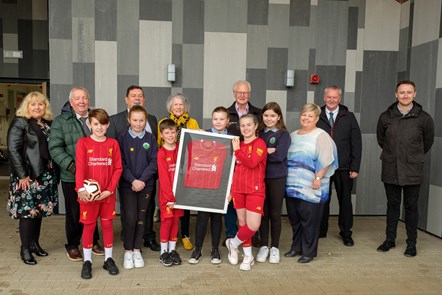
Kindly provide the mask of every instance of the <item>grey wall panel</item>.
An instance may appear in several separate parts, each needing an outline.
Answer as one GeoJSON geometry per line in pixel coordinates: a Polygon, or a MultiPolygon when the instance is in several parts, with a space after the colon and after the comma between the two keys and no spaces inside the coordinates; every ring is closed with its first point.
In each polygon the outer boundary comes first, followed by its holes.
{"type": "Polygon", "coordinates": [[[81,87],[85,87],[88,90],[90,98],[90,102],[91,106],[103,108],[105,106],[95,105],[95,67],[94,63],[77,63],[73,62],[73,85],[81,87]]]}
{"type": "Polygon", "coordinates": [[[330,85],[336,85],[344,89],[345,83],[345,66],[316,66],[316,73],[320,75],[321,80],[320,83],[315,85],[316,90],[315,93],[315,103],[322,105],[323,103],[323,92],[325,88],[330,85]]]}
{"type": "Polygon", "coordinates": [[[72,85],[73,81],[72,50],[72,40],[54,39],[49,39],[50,45],[49,44],[50,50],[49,52],[50,56],[50,71],[51,87],[55,84],[72,85]]]}
{"type": "MultiPolygon", "coordinates": [[[[344,93],[342,94],[342,98],[341,103],[347,106],[351,112],[354,112],[355,97],[355,93],[351,92],[345,92],[345,89],[343,89],[344,93]]],[[[322,101],[321,103],[323,106],[324,102],[324,101],[322,101]]]]}
{"type": "Polygon", "coordinates": [[[203,120],[203,89],[199,88],[184,88],[183,86],[183,93],[189,101],[191,107],[190,116],[195,119],[198,123],[198,124],[202,124],[203,120]]]}
{"type": "Polygon", "coordinates": [[[299,112],[287,112],[285,120],[286,126],[288,129],[288,130],[290,133],[300,128],[299,120],[299,116],[300,116],[299,112]]]}
{"type": "Polygon", "coordinates": [[[50,99],[52,110],[54,117],[55,117],[61,114],[61,110],[63,106],[69,99],[69,93],[70,91],[73,87],[71,83],[69,85],[63,84],[51,84],[50,91],[50,99]]]}
{"type": "Polygon", "coordinates": [[[49,0],[48,4],[49,8],[49,37],[59,39],[72,39],[72,0],[61,1],[57,0],[49,0]]]}
{"type": "MultiPolygon", "coordinates": [[[[0,33],[1,31],[0,36],[0,48],[3,48],[3,31],[4,33],[3,28],[3,19],[0,18],[0,33]]],[[[0,60],[3,60],[3,58],[0,58],[0,60]]]]}
{"type": "Polygon", "coordinates": [[[356,72],[355,85],[355,97],[354,112],[360,113],[361,112],[361,108],[362,90],[362,76],[363,76],[362,72],[358,71],[356,72]]]}
{"type": "MultiPolygon", "coordinates": [[[[316,68],[316,49],[311,48],[309,51],[308,66],[308,71],[309,75],[312,74],[316,73],[317,69],[316,68]]],[[[310,91],[314,91],[316,88],[316,86],[312,84],[308,84],[309,79],[306,80],[307,86],[307,90],[310,91]]]]}
{"type": "Polygon", "coordinates": [[[346,61],[347,36],[348,26],[348,3],[345,1],[324,1],[320,0],[318,8],[318,19],[317,38],[316,65],[345,65],[346,61]],[[335,17],[330,17],[331,14],[335,17]]]}
{"type": "Polygon", "coordinates": [[[248,25],[247,44],[247,68],[263,69],[267,68],[267,57],[268,35],[268,27],[259,25],[248,25]]]}
{"type": "Polygon", "coordinates": [[[280,4],[271,4],[269,8],[269,24],[268,28],[269,32],[268,39],[268,47],[279,47],[284,48],[288,47],[289,41],[289,14],[288,5],[280,4]]]}
{"type": "Polygon", "coordinates": [[[358,12],[359,12],[357,7],[349,7],[348,10],[349,10],[348,15],[348,24],[347,45],[347,49],[357,49],[357,44],[358,24],[358,12]]]}
{"type": "Polygon", "coordinates": [[[102,41],[117,41],[117,0],[95,0],[95,39],[102,41]]]}
{"type": "Polygon", "coordinates": [[[17,10],[16,5],[4,4],[0,4],[0,19],[2,20],[3,24],[3,33],[16,34],[17,32],[17,10]]]}
{"type": "Polygon", "coordinates": [[[17,2],[17,15],[18,19],[27,20],[31,20],[32,18],[32,0],[21,0],[17,2]]]}
{"type": "Polygon", "coordinates": [[[358,28],[364,28],[365,26],[365,14],[366,0],[348,0],[348,6],[351,7],[357,7],[358,9],[358,28]]]}
{"type": "Polygon", "coordinates": [[[144,93],[146,98],[148,98],[148,104],[149,112],[155,114],[158,120],[167,116],[168,112],[166,110],[166,102],[167,98],[171,95],[171,89],[168,87],[143,87],[144,93]]]}
{"type": "Polygon", "coordinates": [[[288,49],[284,48],[268,48],[268,55],[267,59],[268,61],[267,78],[266,80],[267,90],[285,90],[286,88],[284,84],[288,61],[288,49]]]}
{"type": "MultiPolygon", "coordinates": [[[[31,58],[32,70],[31,77],[41,79],[48,79],[49,77],[49,54],[48,50],[34,50],[31,52],[32,56],[31,58]]],[[[21,77],[21,72],[20,75],[21,77]]]]}
{"type": "Polygon", "coordinates": [[[19,67],[17,63],[4,63],[3,60],[2,58],[0,64],[0,73],[2,77],[14,78],[18,78],[19,76],[19,67]]]}
{"type": "Polygon", "coordinates": [[[355,205],[355,213],[360,214],[376,215],[378,214],[382,215],[386,213],[386,200],[384,187],[380,179],[381,171],[381,162],[380,158],[381,148],[377,145],[376,134],[362,134],[362,144],[363,148],[362,153],[362,160],[358,180],[356,184],[357,197],[357,201],[355,205]]]}
{"type": "Polygon", "coordinates": [[[204,40],[205,22],[204,24],[205,17],[204,6],[204,2],[199,0],[192,0],[188,1],[184,1],[183,12],[183,43],[192,44],[204,44],[204,40]]]}
{"type": "Polygon", "coordinates": [[[395,98],[394,94],[395,90],[397,71],[397,65],[398,53],[390,51],[364,51],[363,66],[364,71],[362,80],[361,97],[361,110],[364,110],[361,114],[361,120],[360,125],[362,133],[375,133],[379,114],[386,110],[388,106],[394,102],[395,98]]]}
{"type": "Polygon", "coordinates": [[[82,62],[89,63],[95,61],[95,23],[93,18],[87,17],[73,17],[72,22],[72,40],[74,45],[72,49],[73,53],[73,62],[82,62]]]}
{"type": "Polygon", "coordinates": [[[407,27],[400,30],[399,43],[398,67],[398,71],[406,71],[407,69],[408,64],[409,42],[409,38],[408,40],[409,34],[409,27],[407,27]]]}
{"type": "Polygon", "coordinates": [[[203,88],[204,75],[204,46],[201,44],[184,44],[182,48],[183,52],[182,57],[183,61],[182,66],[182,87],[189,88],[203,88]]]}
{"type": "MultiPolygon", "coordinates": [[[[204,24],[204,28],[206,32],[232,32],[243,33],[247,32],[247,0],[225,0],[221,1],[205,1],[204,24]]],[[[186,23],[186,16],[185,21],[186,23]]]]}
{"type": "Polygon", "coordinates": [[[268,23],[268,15],[269,1],[267,0],[248,0],[247,11],[247,23],[250,25],[267,25],[268,23]]]}
{"type": "Polygon", "coordinates": [[[94,18],[95,16],[95,0],[75,0],[73,1],[72,2],[72,17],[87,17],[94,18]]]}
{"type": "Polygon", "coordinates": [[[33,20],[32,23],[32,45],[33,49],[40,50],[48,50],[48,42],[49,38],[48,25],[48,21],[42,20],[33,20]]]}
{"type": "Polygon", "coordinates": [[[23,77],[28,78],[32,77],[33,69],[32,51],[33,51],[32,44],[33,46],[32,37],[32,20],[22,20],[18,19],[18,49],[23,51],[23,58],[18,60],[19,64],[19,75],[23,77]]]}
{"type": "Polygon", "coordinates": [[[290,8],[289,25],[292,26],[309,26],[310,22],[310,15],[311,1],[309,0],[294,0],[290,1],[290,8]]]}
{"type": "Polygon", "coordinates": [[[119,75],[138,75],[140,63],[139,62],[139,22],[138,17],[133,17],[139,14],[139,0],[117,1],[117,54],[118,64],[117,71],[119,75]]]}
{"type": "MultiPolygon", "coordinates": [[[[252,89],[250,100],[251,104],[261,109],[265,105],[266,97],[266,69],[247,69],[246,75],[246,79],[251,83],[252,89]]],[[[229,101],[224,103],[224,106],[228,107],[232,103],[229,101]]]]}
{"type": "Polygon", "coordinates": [[[175,76],[176,80],[173,84],[174,87],[182,87],[183,69],[183,61],[182,63],[183,55],[183,45],[181,44],[172,44],[172,63],[175,64],[175,69],[176,71],[175,76]]]}
{"type": "Polygon", "coordinates": [[[289,112],[296,112],[300,110],[303,105],[307,102],[307,91],[308,79],[308,75],[309,75],[307,70],[295,70],[295,76],[294,87],[288,88],[287,93],[287,116],[289,112]]]}
{"type": "Polygon", "coordinates": [[[289,30],[288,60],[288,69],[306,70],[309,68],[309,64],[310,46],[310,42],[312,35],[311,31],[309,27],[302,27],[299,26],[295,27],[290,27],[289,30]]]}
{"type": "Polygon", "coordinates": [[[437,186],[442,187],[442,157],[439,156],[442,155],[442,139],[439,135],[435,139],[434,143],[431,150],[430,151],[432,162],[431,160],[430,179],[430,183],[433,185],[437,186]]]}
{"type": "Polygon", "coordinates": [[[184,7],[183,1],[185,0],[176,0],[172,2],[172,17],[173,21],[172,28],[172,43],[176,44],[180,44],[183,43],[183,5],[184,7]]]}
{"type": "MultiPolygon", "coordinates": [[[[428,215],[428,208],[430,187],[430,173],[431,165],[432,153],[427,153],[425,158],[423,174],[424,175],[420,190],[418,205],[419,215],[418,228],[426,228],[428,215]]],[[[403,217],[405,220],[405,215],[403,217]]]]}
{"type": "Polygon", "coordinates": [[[172,0],[140,0],[139,5],[139,9],[140,13],[139,14],[140,20],[149,20],[172,21],[172,0]]]}
{"type": "MultiPolygon", "coordinates": [[[[138,75],[118,75],[117,78],[118,87],[117,100],[117,112],[121,112],[127,108],[125,101],[126,92],[128,87],[134,85],[139,85],[138,75]]],[[[149,108],[149,97],[145,96],[145,108],[146,106],[148,112],[150,112],[149,108]]]]}
{"type": "MultiPolygon", "coordinates": [[[[437,137],[441,137],[442,139],[442,119],[441,121],[442,115],[442,88],[437,88],[435,91],[434,116],[433,114],[433,117],[435,125],[435,136],[437,137]]],[[[442,186],[442,184],[438,186],[442,186]]],[[[442,173],[442,168],[441,171],[442,173]]],[[[442,177],[441,180],[442,182],[442,177]]]]}
{"type": "Polygon", "coordinates": [[[203,119],[202,123],[198,122],[199,123],[199,127],[205,130],[212,128],[212,119],[210,118],[203,118],[203,119]]]}
{"type": "Polygon", "coordinates": [[[433,41],[411,48],[410,79],[416,83],[417,91],[416,101],[420,103],[427,112],[434,116],[434,102],[435,94],[436,76],[438,49],[438,40],[433,41]]]}

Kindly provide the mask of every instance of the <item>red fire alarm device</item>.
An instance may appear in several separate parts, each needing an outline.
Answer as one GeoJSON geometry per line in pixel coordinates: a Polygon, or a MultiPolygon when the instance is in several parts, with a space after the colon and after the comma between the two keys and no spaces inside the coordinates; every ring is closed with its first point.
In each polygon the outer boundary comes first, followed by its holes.
{"type": "Polygon", "coordinates": [[[313,84],[318,84],[320,81],[320,76],[317,74],[311,74],[310,77],[310,83],[313,84]]]}

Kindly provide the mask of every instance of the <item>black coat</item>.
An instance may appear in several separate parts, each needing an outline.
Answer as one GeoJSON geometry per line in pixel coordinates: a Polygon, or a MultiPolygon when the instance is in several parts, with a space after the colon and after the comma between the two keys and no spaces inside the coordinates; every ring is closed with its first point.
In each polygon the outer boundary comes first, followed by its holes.
{"type": "MultiPolygon", "coordinates": [[[[128,130],[129,126],[128,119],[127,120],[128,114],[127,109],[110,117],[110,125],[107,131],[106,135],[111,138],[117,139],[128,130]]],[[[154,135],[157,140],[158,137],[157,131],[158,129],[158,125],[156,116],[148,114],[147,121],[152,130],[152,134],[154,135]]]]}
{"type": "MultiPolygon", "coordinates": [[[[239,116],[236,110],[235,106],[236,102],[235,102],[227,109],[229,113],[229,124],[227,128],[228,132],[233,135],[237,136],[241,136],[239,125],[239,116]]],[[[261,112],[262,110],[254,106],[249,102],[248,103],[248,107],[249,109],[248,113],[255,114],[253,115],[257,116],[259,122],[263,121],[262,120],[261,112]]]]}
{"type": "Polygon", "coordinates": [[[377,140],[379,145],[382,149],[381,157],[382,163],[382,173],[381,178],[384,183],[394,184],[402,186],[407,185],[417,185],[422,183],[425,153],[429,151],[434,141],[434,125],[433,120],[429,114],[423,110],[420,104],[413,102],[413,106],[409,113],[403,116],[397,106],[397,101],[384,112],[380,115],[377,126],[377,140]]]}
{"type": "Polygon", "coordinates": [[[347,170],[359,173],[362,153],[362,143],[360,127],[353,113],[349,111],[347,107],[340,104],[339,109],[333,128],[331,128],[325,106],[322,107],[319,121],[318,121],[317,126],[327,132],[333,139],[337,147],[338,152],[339,170],[347,170]]]}
{"type": "Polygon", "coordinates": [[[28,177],[34,179],[40,175],[44,170],[47,167],[48,161],[42,158],[40,155],[39,141],[35,132],[28,123],[28,119],[23,117],[15,117],[11,123],[8,132],[8,150],[12,173],[22,179],[28,177]]]}

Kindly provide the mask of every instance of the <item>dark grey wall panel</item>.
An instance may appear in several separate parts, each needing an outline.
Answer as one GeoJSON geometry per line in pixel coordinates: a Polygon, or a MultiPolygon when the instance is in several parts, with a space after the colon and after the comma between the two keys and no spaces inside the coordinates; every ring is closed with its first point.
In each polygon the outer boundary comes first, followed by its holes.
{"type": "Polygon", "coordinates": [[[398,66],[398,71],[405,71],[407,70],[408,60],[409,44],[408,40],[409,34],[409,28],[407,27],[400,30],[399,41],[399,45],[398,66]]]}
{"type": "Polygon", "coordinates": [[[117,0],[95,0],[95,39],[102,41],[117,41],[117,0]]]}
{"type": "Polygon", "coordinates": [[[33,50],[32,53],[32,59],[31,57],[32,65],[32,77],[34,78],[45,79],[49,79],[49,51],[47,50],[33,50]]]}
{"type": "Polygon", "coordinates": [[[439,134],[436,138],[431,150],[430,149],[431,156],[432,162],[431,160],[431,165],[430,178],[431,184],[437,186],[442,187],[442,157],[439,155],[442,155],[442,146],[440,140],[441,136],[439,134]]]}
{"type": "Polygon", "coordinates": [[[299,112],[301,108],[307,101],[307,85],[309,85],[308,80],[309,72],[305,70],[295,70],[295,76],[294,87],[288,88],[287,93],[287,111],[294,112],[299,112]]]}
{"type": "Polygon", "coordinates": [[[172,0],[140,0],[140,9],[139,7],[140,12],[139,16],[140,20],[151,20],[168,21],[172,21],[172,0]]]}
{"type": "Polygon", "coordinates": [[[32,18],[32,9],[28,9],[31,8],[32,8],[32,4],[33,0],[21,0],[17,2],[17,15],[18,19],[29,20],[33,19],[32,18]]]}
{"type": "Polygon", "coordinates": [[[336,85],[344,89],[345,83],[345,66],[316,66],[316,72],[320,77],[321,79],[319,84],[313,85],[315,88],[315,103],[322,105],[323,103],[323,93],[325,88],[330,85],[336,85]]]}
{"type": "MultiPolygon", "coordinates": [[[[419,215],[418,228],[426,228],[427,224],[428,211],[429,195],[430,176],[431,162],[431,153],[427,153],[425,159],[423,173],[424,177],[421,185],[419,197],[418,204],[419,215]]],[[[403,214],[402,218],[405,219],[405,215],[403,214]]]]}
{"type": "Polygon", "coordinates": [[[202,124],[203,120],[203,89],[197,88],[183,88],[183,93],[185,97],[189,100],[191,108],[190,112],[190,116],[196,120],[197,120],[198,124],[202,124]]]}
{"type": "Polygon", "coordinates": [[[14,34],[18,33],[17,32],[17,10],[16,5],[0,3],[0,19],[2,20],[3,24],[3,33],[14,34]]]}
{"type": "Polygon", "coordinates": [[[174,87],[182,87],[182,75],[183,71],[182,66],[183,66],[182,59],[183,58],[182,53],[183,48],[182,44],[172,44],[172,63],[175,64],[175,69],[176,71],[175,76],[176,80],[173,84],[174,87]]]}
{"type": "Polygon", "coordinates": [[[361,112],[361,108],[362,90],[362,76],[363,76],[362,72],[358,71],[356,72],[355,87],[355,95],[354,112],[359,113],[361,112]]]}
{"type": "Polygon", "coordinates": [[[72,2],[72,16],[75,17],[91,17],[91,18],[95,17],[95,0],[76,0],[72,2]]]}
{"type": "Polygon", "coordinates": [[[267,74],[267,90],[287,90],[284,84],[287,67],[288,61],[288,49],[284,48],[268,48],[268,52],[267,61],[268,65],[267,74]]]}
{"type": "Polygon", "coordinates": [[[396,85],[398,52],[382,51],[364,51],[363,66],[364,71],[362,79],[361,114],[361,120],[360,125],[362,133],[375,133],[379,114],[386,110],[388,106],[394,102],[395,98],[394,94],[396,85]]]}
{"type": "Polygon", "coordinates": [[[347,49],[357,49],[357,45],[358,25],[358,15],[359,9],[356,7],[349,7],[348,18],[348,24],[347,45],[347,49]]]}
{"type": "Polygon", "coordinates": [[[192,44],[204,44],[204,2],[197,0],[188,0],[184,1],[183,12],[183,43],[192,44]]]}
{"type": "Polygon", "coordinates": [[[48,21],[44,20],[33,20],[32,23],[32,45],[33,49],[42,50],[48,50],[49,31],[48,30],[48,21]]]}
{"type": "Polygon", "coordinates": [[[33,78],[33,61],[32,50],[33,52],[32,44],[33,46],[32,37],[32,20],[18,20],[18,48],[23,51],[23,59],[19,59],[19,76],[26,78],[33,78]]]}
{"type": "Polygon", "coordinates": [[[89,92],[90,98],[90,102],[91,106],[98,107],[102,107],[104,106],[95,105],[95,63],[73,63],[73,85],[86,88],[89,92]]]}
{"type": "Polygon", "coordinates": [[[247,13],[247,24],[252,25],[267,25],[268,23],[268,15],[269,1],[267,0],[248,0],[247,13]]]}
{"type": "Polygon", "coordinates": [[[311,1],[309,0],[291,0],[290,3],[290,15],[289,22],[290,26],[309,26],[310,24],[310,15],[311,1]]]}
{"type": "MultiPolygon", "coordinates": [[[[0,48],[3,48],[3,31],[4,33],[3,28],[3,21],[0,17],[0,48]]],[[[1,58],[0,58],[1,61],[3,59],[1,58]]]]}
{"type": "Polygon", "coordinates": [[[148,100],[148,104],[149,112],[156,115],[158,120],[165,117],[168,114],[166,110],[166,102],[167,98],[171,95],[171,89],[168,87],[143,87],[144,93],[148,100]]]}
{"type": "MultiPolygon", "coordinates": [[[[435,119],[435,136],[438,137],[442,137],[442,119],[441,121],[442,115],[442,88],[437,88],[435,91],[435,98],[434,111],[434,115],[433,119],[435,119]]],[[[441,179],[442,182],[442,176],[440,179],[441,179]]]]}
{"type": "MultiPolygon", "coordinates": [[[[118,75],[117,79],[118,83],[117,106],[117,111],[120,112],[126,109],[127,107],[125,100],[126,92],[128,87],[134,85],[139,85],[139,82],[138,75],[118,75]]],[[[148,113],[150,110],[148,109],[149,105],[149,96],[148,98],[145,94],[145,108],[146,106],[148,113]]]]}
{"type": "Polygon", "coordinates": [[[61,114],[61,110],[63,106],[69,99],[69,94],[70,90],[74,87],[72,85],[58,84],[51,84],[50,91],[50,98],[52,110],[54,117],[55,117],[61,114]]]}
{"type": "MultiPolygon", "coordinates": [[[[251,93],[250,100],[251,104],[259,108],[264,107],[266,100],[266,69],[247,69],[246,78],[250,83],[252,87],[252,91],[251,93]]],[[[228,103],[224,103],[225,106],[230,106],[230,102],[228,103]]]]}
{"type": "Polygon", "coordinates": [[[71,0],[60,1],[58,0],[49,0],[48,4],[49,6],[49,16],[48,14],[49,22],[49,37],[52,39],[72,39],[72,5],[71,0]]]}

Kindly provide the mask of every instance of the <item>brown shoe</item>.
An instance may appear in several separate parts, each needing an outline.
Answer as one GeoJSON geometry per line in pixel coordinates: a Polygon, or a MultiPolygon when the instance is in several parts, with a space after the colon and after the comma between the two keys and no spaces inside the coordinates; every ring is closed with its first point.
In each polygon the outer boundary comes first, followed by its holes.
{"type": "Polygon", "coordinates": [[[98,244],[97,244],[92,247],[92,253],[96,255],[101,256],[105,255],[105,251],[104,251],[103,247],[102,247],[98,244]]]}
{"type": "Polygon", "coordinates": [[[68,258],[72,261],[82,261],[83,259],[83,257],[79,249],[78,248],[75,248],[67,250],[67,254],[68,258]]]}

